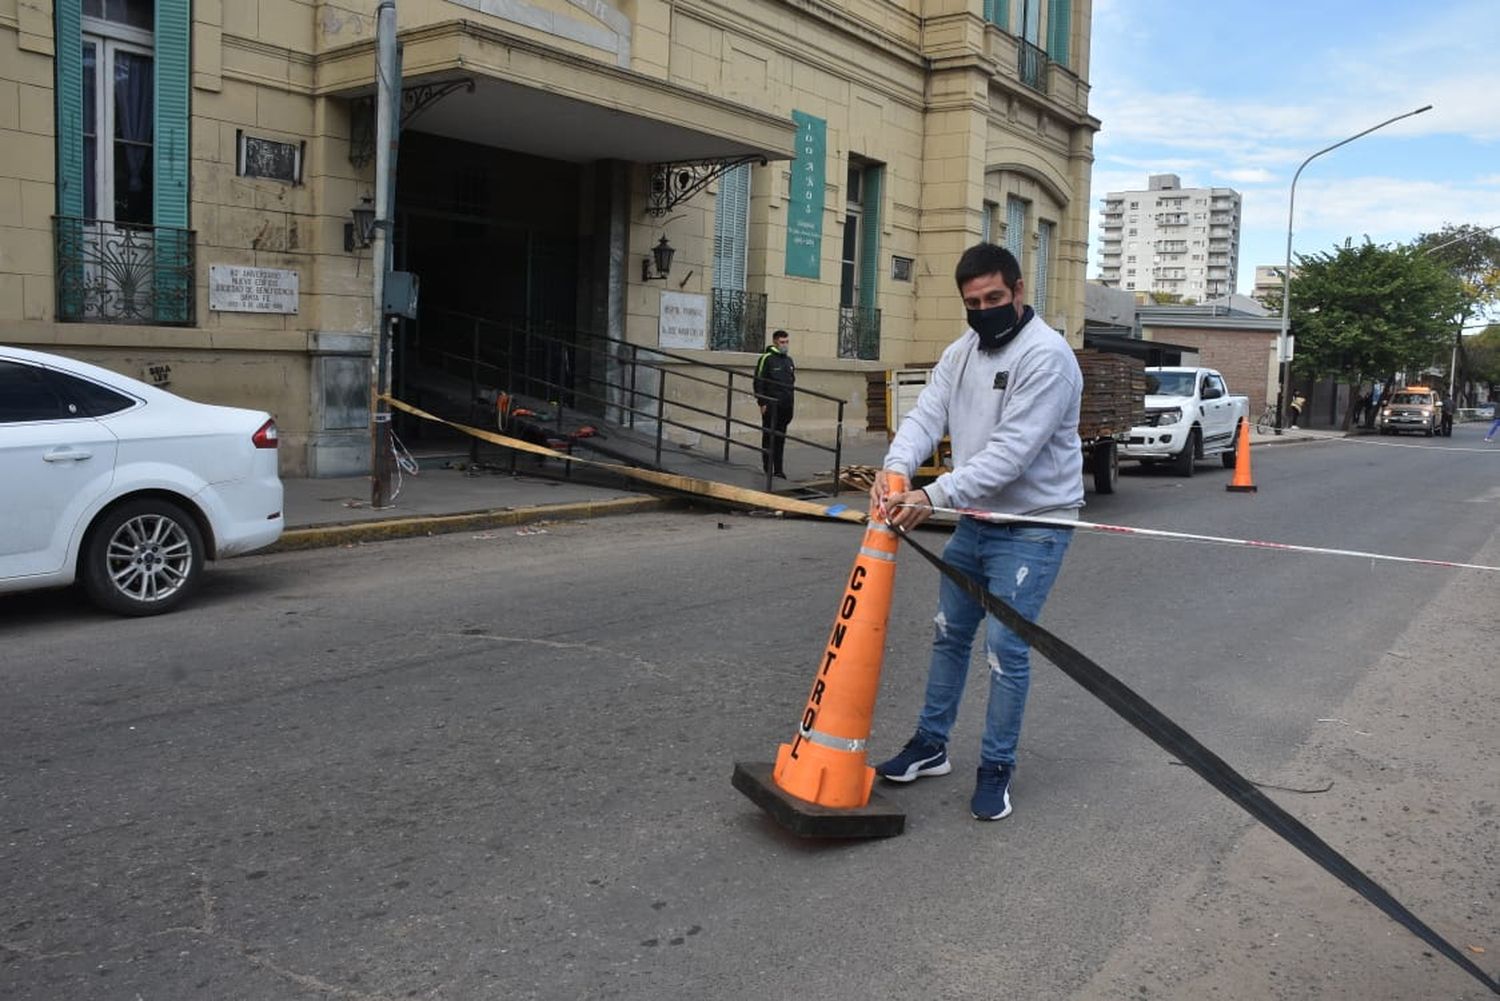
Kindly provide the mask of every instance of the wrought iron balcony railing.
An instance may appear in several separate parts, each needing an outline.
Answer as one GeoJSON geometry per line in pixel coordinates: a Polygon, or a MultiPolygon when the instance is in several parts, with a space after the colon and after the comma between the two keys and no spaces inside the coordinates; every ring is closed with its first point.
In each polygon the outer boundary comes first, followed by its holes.
{"type": "Polygon", "coordinates": [[[710,322],[710,347],[714,350],[741,351],[755,353],[761,351],[766,344],[766,313],[767,295],[763,293],[751,293],[740,290],[713,288],[712,292],[710,322]]]}
{"type": "Polygon", "coordinates": [[[881,310],[859,306],[844,306],[839,309],[838,357],[863,360],[878,360],[880,356],[880,340],[881,310]]]}
{"type": "Polygon", "coordinates": [[[1048,90],[1048,70],[1050,62],[1045,50],[1022,39],[1018,39],[1017,73],[1022,83],[1031,88],[1045,94],[1048,90]]]}
{"type": "Polygon", "coordinates": [[[174,228],[118,224],[113,221],[54,216],[56,268],[56,309],[58,321],[190,326],[195,323],[195,231],[174,228]]]}

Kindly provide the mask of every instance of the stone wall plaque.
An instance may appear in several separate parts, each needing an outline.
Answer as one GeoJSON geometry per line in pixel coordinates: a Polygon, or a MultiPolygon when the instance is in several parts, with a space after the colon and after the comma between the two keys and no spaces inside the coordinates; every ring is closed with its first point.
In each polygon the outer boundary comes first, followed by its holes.
{"type": "Polygon", "coordinates": [[[294,270],[274,269],[225,265],[211,265],[209,277],[209,307],[211,311],[293,314],[298,313],[299,293],[299,273],[294,270]]]}

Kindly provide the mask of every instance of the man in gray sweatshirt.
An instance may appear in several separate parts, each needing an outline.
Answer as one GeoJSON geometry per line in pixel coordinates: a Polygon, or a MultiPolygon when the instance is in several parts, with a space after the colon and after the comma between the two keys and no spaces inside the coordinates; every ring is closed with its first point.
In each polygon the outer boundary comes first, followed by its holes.
{"type": "MultiPolygon", "coordinates": [[[[1063,337],[1026,306],[1019,263],[1008,250],[984,242],[964,251],[954,275],[969,319],[966,332],[946,348],[912,411],[903,418],[871,490],[872,498],[893,525],[914,529],[936,506],[1074,521],[1084,502],[1081,443],[1077,433],[1082,377],[1075,355],[1063,337]],[[890,473],[909,479],[946,433],[951,439],[954,468],[922,488],[892,493],[890,473]]],[[[943,577],[925,699],[914,736],[896,756],[876,766],[877,774],[896,783],[949,773],[952,766],[945,749],[965,686],[975,631],[984,616],[983,607],[943,577]]],[[[1034,622],[1055,580],[1073,529],[1016,522],[990,522],[963,515],[943,555],[949,563],[985,583],[988,590],[1034,622]]],[[[971,814],[978,820],[997,820],[1011,813],[1010,787],[1029,684],[1029,647],[995,619],[987,620],[985,638],[989,699],[971,814]]]]}

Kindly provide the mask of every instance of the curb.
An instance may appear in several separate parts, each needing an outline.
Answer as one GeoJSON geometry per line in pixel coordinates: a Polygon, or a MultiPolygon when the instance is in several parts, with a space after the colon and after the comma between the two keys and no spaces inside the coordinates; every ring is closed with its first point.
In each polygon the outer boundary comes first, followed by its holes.
{"type": "Polygon", "coordinates": [[[415,516],[364,522],[344,523],[287,530],[276,543],[256,552],[263,554],[297,551],[379,541],[444,534],[521,524],[539,520],[583,520],[613,515],[639,513],[664,509],[677,503],[673,500],[647,496],[636,496],[603,501],[589,501],[508,509],[497,509],[446,515],[415,516]]]}

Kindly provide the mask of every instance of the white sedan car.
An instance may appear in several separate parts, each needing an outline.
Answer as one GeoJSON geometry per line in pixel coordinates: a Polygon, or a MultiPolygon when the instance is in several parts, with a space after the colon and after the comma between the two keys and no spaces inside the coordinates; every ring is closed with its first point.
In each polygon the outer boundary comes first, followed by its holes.
{"type": "Polygon", "coordinates": [[[97,366],[49,354],[0,345],[0,592],[59,586],[81,580],[91,598],[103,608],[124,615],[151,615],[174,609],[198,587],[206,560],[244,553],[275,543],[283,529],[283,488],[277,471],[277,425],[265,412],[196,403],[97,366]]]}

